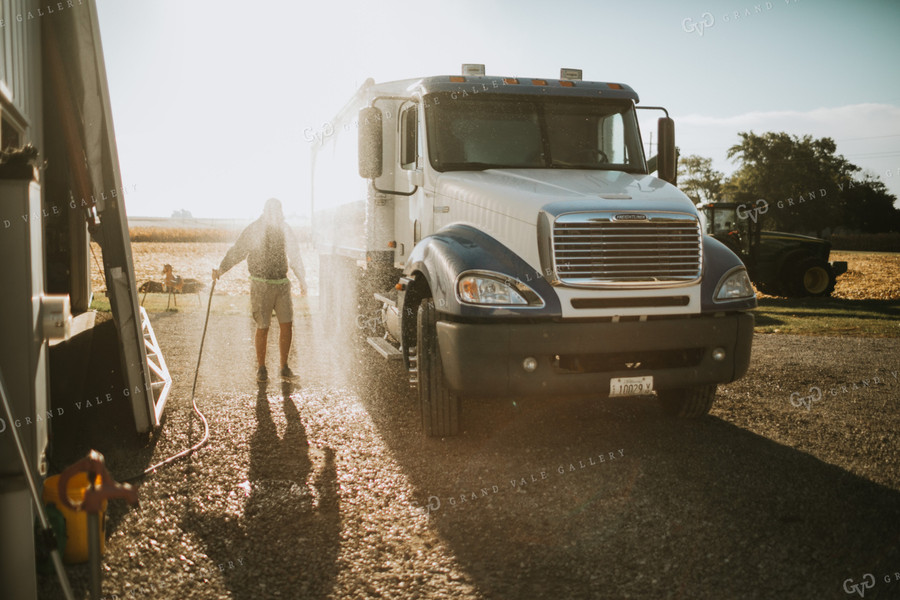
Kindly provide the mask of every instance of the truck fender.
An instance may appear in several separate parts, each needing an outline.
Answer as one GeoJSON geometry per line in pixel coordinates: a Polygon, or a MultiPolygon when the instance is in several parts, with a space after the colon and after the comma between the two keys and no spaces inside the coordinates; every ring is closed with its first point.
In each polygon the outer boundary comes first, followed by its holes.
{"type": "Polygon", "coordinates": [[[716,312],[751,309],[757,306],[756,298],[747,299],[728,302],[713,302],[713,296],[720,280],[727,272],[736,267],[744,267],[743,263],[739,257],[723,243],[709,235],[704,235],[702,239],[703,247],[703,262],[701,292],[701,312],[716,312]]]}
{"type": "Polygon", "coordinates": [[[423,297],[432,296],[438,312],[453,318],[527,319],[557,317],[562,314],[559,298],[546,276],[493,237],[471,226],[457,224],[451,225],[420,241],[412,251],[404,269],[405,288],[399,293],[398,306],[400,310],[404,350],[414,341],[416,312],[423,297]],[[504,274],[529,286],[544,300],[544,306],[539,308],[489,307],[468,305],[460,302],[456,292],[456,284],[459,274],[469,270],[492,271],[504,274]]]}

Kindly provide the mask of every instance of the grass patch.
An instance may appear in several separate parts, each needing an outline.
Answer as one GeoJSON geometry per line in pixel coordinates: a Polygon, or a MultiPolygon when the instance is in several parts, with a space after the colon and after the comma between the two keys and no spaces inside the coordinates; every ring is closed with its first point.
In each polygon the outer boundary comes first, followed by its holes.
{"type": "Polygon", "coordinates": [[[806,298],[802,299],[760,298],[759,307],[755,312],[756,322],[755,331],[759,333],[786,333],[806,335],[821,335],[879,337],[900,337],[900,301],[892,300],[846,300],[830,298],[806,298]]]}
{"type": "MultiPolygon", "coordinates": [[[[192,308],[195,310],[199,308],[198,300],[196,295],[178,296],[178,306],[172,304],[167,308],[167,294],[147,294],[143,304],[148,313],[167,312],[183,312],[188,311],[192,308]]],[[[111,313],[110,299],[102,293],[95,293],[94,298],[91,304],[91,309],[102,313],[111,313]]],[[[139,306],[144,295],[138,292],[138,300],[139,306]]],[[[202,304],[205,309],[206,299],[208,296],[203,298],[202,304]]]]}
{"type": "Polygon", "coordinates": [[[101,293],[99,294],[95,293],[89,309],[104,313],[110,313],[111,311],[109,300],[106,296],[101,293]]]}

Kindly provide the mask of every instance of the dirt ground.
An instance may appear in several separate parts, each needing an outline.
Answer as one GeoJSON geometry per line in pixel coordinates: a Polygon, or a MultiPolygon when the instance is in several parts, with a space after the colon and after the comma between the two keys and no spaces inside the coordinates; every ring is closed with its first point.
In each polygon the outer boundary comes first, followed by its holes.
{"type": "MultiPolygon", "coordinates": [[[[197,401],[210,423],[210,443],[191,457],[140,479],[141,508],[111,505],[104,573],[104,598],[333,598],[541,598],[848,598],[847,587],[875,579],[865,598],[897,598],[900,592],[900,453],[900,340],[757,334],[750,372],[741,380],[722,387],[710,417],[693,422],[667,419],[653,398],[598,399],[512,398],[463,403],[463,433],[452,440],[422,438],[417,408],[398,366],[364,358],[331,343],[325,324],[312,315],[298,318],[292,364],[299,378],[257,385],[251,347],[252,325],[247,315],[213,312],[199,374],[197,401]]],[[[199,440],[203,429],[189,405],[204,312],[198,311],[152,313],[152,321],[175,381],[163,426],[145,447],[101,446],[113,473],[123,478],[199,440]]],[[[87,598],[87,569],[70,569],[80,598],[87,598]]],[[[43,598],[57,598],[52,580],[43,580],[43,598]]],[[[270,371],[274,369],[275,339],[270,339],[270,371]]]]}
{"type": "MultiPolygon", "coordinates": [[[[399,367],[334,343],[316,309],[317,260],[305,254],[313,310],[298,310],[292,363],[298,379],[257,384],[251,343],[254,328],[241,306],[247,278],[239,266],[218,285],[198,379],[197,403],[210,422],[210,443],[191,457],[140,479],[141,508],[132,510],[116,502],[110,507],[104,574],[104,598],[330,598],[543,598],[846,598],[862,588],[866,598],[900,598],[900,339],[756,334],[750,372],[739,381],[721,387],[710,417],[693,422],[668,419],[653,398],[513,398],[463,402],[462,435],[448,440],[422,437],[417,406],[399,367]]],[[[189,403],[205,311],[152,312],[150,316],[174,379],[164,425],[143,445],[96,443],[116,476],[125,477],[196,442],[204,432],[189,403]]],[[[228,244],[134,244],[138,280],[159,279],[165,261],[183,276],[205,279],[224,254],[228,244]]],[[[897,298],[897,255],[835,253],[833,258],[850,262],[850,271],[835,293],[838,297],[897,298]]],[[[87,598],[87,568],[70,569],[79,598],[87,598]]],[[[42,598],[58,598],[52,579],[42,579],[42,598]]],[[[269,340],[270,372],[275,371],[275,335],[269,340]]],[[[94,406],[91,418],[101,419],[106,407],[94,406]]]]}

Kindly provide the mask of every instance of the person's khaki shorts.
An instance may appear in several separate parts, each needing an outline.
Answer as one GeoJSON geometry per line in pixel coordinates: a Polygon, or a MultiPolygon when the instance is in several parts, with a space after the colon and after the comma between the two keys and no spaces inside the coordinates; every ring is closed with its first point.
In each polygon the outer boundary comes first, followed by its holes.
{"type": "Polygon", "coordinates": [[[255,280],[251,280],[251,309],[253,318],[259,330],[269,328],[273,309],[275,313],[279,323],[290,323],[293,319],[293,310],[290,283],[274,284],[255,280]]]}

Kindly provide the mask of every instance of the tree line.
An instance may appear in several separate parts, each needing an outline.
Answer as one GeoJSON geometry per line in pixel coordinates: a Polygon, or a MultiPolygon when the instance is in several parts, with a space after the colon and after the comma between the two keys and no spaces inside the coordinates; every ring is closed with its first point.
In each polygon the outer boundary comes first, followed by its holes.
{"type": "Polygon", "coordinates": [[[726,201],[755,205],[761,198],[769,204],[765,229],[802,233],[812,233],[821,237],[838,229],[848,232],[877,233],[900,232],[900,210],[893,205],[897,198],[889,192],[883,182],[837,154],[835,142],[829,137],[815,139],[808,135],[800,137],[781,132],[769,132],[759,135],[752,132],[740,132],[740,141],[728,149],[727,156],[740,165],[730,177],[714,169],[710,158],[694,155],[679,158],[678,185],[696,203],[726,201]]]}

